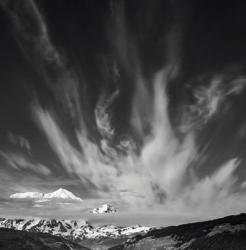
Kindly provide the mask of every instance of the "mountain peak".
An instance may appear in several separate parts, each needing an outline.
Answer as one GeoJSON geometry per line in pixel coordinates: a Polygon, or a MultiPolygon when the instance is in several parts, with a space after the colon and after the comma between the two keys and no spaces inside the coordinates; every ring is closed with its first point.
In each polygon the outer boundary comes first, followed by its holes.
{"type": "Polygon", "coordinates": [[[116,210],[112,205],[108,204],[103,204],[101,207],[95,208],[91,211],[91,213],[98,214],[111,213],[115,213],[116,211],[116,210]]]}
{"type": "Polygon", "coordinates": [[[44,198],[48,199],[53,198],[69,199],[76,200],[82,200],[81,198],[77,197],[71,192],[65,189],[61,188],[57,189],[56,191],[49,193],[44,194],[44,198]]]}

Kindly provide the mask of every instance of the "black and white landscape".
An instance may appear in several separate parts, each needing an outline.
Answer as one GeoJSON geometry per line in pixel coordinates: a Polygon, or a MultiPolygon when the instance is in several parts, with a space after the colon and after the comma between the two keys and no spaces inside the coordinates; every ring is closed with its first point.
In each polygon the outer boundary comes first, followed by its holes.
{"type": "Polygon", "coordinates": [[[174,0],[0,0],[0,219],[0,249],[207,249],[245,249],[246,175],[246,48],[246,5],[245,1],[193,0],[184,1],[174,0]]]}
{"type": "Polygon", "coordinates": [[[0,218],[0,249],[28,249],[32,250],[41,249],[68,249],[72,250],[83,249],[103,249],[118,250],[131,249],[148,250],[152,249],[175,250],[226,249],[224,250],[239,249],[246,249],[246,214],[239,214],[241,215],[232,216],[204,222],[200,222],[160,228],[150,228],[138,226],[130,227],[119,227],[111,225],[107,225],[99,227],[94,227],[82,220],[64,220],[32,219],[28,220],[22,219],[12,219],[0,218]]]}

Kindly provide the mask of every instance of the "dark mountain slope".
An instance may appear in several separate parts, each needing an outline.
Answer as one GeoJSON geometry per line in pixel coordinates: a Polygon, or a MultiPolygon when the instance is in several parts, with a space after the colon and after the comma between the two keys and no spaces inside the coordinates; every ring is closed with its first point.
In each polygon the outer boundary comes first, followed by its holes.
{"type": "Polygon", "coordinates": [[[203,222],[186,224],[178,226],[174,226],[158,229],[154,229],[144,235],[138,235],[129,240],[125,243],[112,248],[111,250],[135,249],[148,250],[155,249],[162,250],[160,249],[177,250],[225,250],[241,250],[246,249],[246,213],[234,216],[229,216],[224,218],[203,222]]]}
{"type": "Polygon", "coordinates": [[[1,228],[0,231],[0,249],[3,250],[88,250],[88,248],[86,248],[77,244],[67,240],[61,237],[53,236],[49,234],[43,233],[35,233],[22,231],[18,231],[10,229],[1,228]]]}

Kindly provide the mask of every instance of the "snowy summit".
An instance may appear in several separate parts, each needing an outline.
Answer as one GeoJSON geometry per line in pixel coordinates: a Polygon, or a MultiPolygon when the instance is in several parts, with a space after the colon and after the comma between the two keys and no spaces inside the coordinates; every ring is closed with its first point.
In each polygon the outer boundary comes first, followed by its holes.
{"type": "Polygon", "coordinates": [[[111,213],[115,213],[116,211],[116,209],[112,206],[109,204],[103,204],[101,207],[95,208],[91,211],[91,213],[98,214],[111,213]]]}
{"type": "Polygon", "coordinates": [[[59,188],[59,189],[53,192],[47,193],[35,192],[31,192],[17,193],[10,195],[10,198],[15,199],[27,199],[25,198],[34,199],[44,199],[48,200],[53,199],[64,199],[71,200],[82,201],[82,199],[76,196],[71,192],[65,189],[61,188],[59,188]]]}
{"type": "Polygon", "coordinates": [[[48,199],[58,198],[61,199],[67,199],[78,200],[82,201],[82,199],[78,197],[77,197],[71,192],[65,189],[61,188],[59,188],[59,189],[53,192],[44,194],[43,198],[48,199]]]}

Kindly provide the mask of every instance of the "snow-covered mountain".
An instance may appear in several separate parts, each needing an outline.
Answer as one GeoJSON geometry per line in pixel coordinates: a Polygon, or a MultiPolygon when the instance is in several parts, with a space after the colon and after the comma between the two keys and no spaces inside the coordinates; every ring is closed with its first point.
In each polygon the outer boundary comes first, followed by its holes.
{"type": "Polygon", "coordinates": [[[12,219],[0,218],[0,228],[6,228],[24,231],[33,232],[38,232],[47,233],[58,236],[61,236],[68,239],[95,239],[109,237],[113,238],[117,238],[125,236],[130,236],[135,234],[144,233],[148,232],[151,228],[137,225],[129,227],[120,227],[112,225],[108,225],[104,226],[94,227],[90,225],[84,220],[67,220],[45,219],[36,218],[34,219],[12,219]]]}
{"type": "Polygon", "coordinates": [[[98,214],[111,213],[115,213],[116,211],[116,210],[112,205],[108,204],[103,204],[101,207],[95,208],[92,210],[91,209],[91,213],[98,214]]]}
{"type": "Polygon", "coordinates": [[[77,200],[82,201],[82,199],[78,197],[77,197],[71,192],[65,189],[61,188],[59,188],[59,189],[53,192],[44,194],[43,198],[46,199],[54,199],[52,198],[66,199],[77,200]]]}
{"type": "Polygon", "coordinates": [[[71,192],[65,189],[61,188],[59,188],[59,189],[53,192],[48,193],[34,192],[17,193],[10,195],[10,198],[15,199],[27,199],[25,198],[33,199],[37,199],[41,202],[43,201],[47,201],[53,199],[64,199],[78,201],[82,201],[82,199],[76,196],[71,192]]]}

